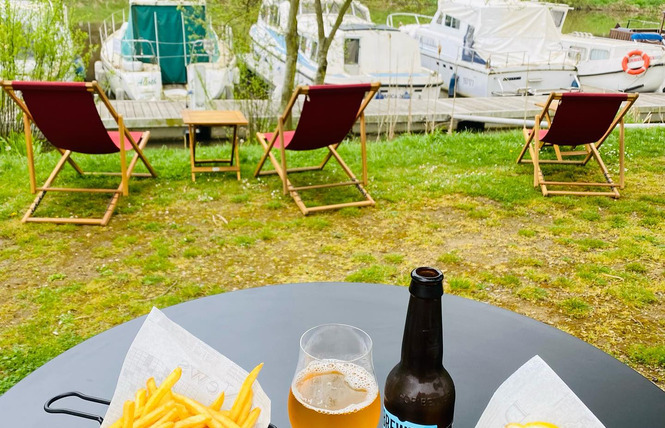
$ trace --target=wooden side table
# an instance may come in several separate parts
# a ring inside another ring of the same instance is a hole
[[[189,140],[192,181],[195,181],[195,173],[206,172],[237,172],[237,180],[241,180],[240,165],[238,151],[238,126],[248,126],[248,121],[240,111],[195,110],[182,110],[183,124],[188,125],[189,131]],[[224,126],[233,128],[233,136],[231,142],[231,155],[229,159],[210,159],[196,160],[196,128],[199,126]],[[229,164],[226,166],[218,166],[209,164]]]

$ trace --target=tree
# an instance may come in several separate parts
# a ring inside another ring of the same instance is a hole
[[[298,52],[297,14],[300,6],[300,0],[290,0],[290,6],[286,39],[286,50],[285,79],[282,87],[281,98],[282,109],[287,104],[293,91],[294,83],[296,72]],[[332,26],[328,35],[325,34],[325,27],[323,9],[321,0],[314,0],[314,4],[316,15],[318,30],[318,46],[317,59],[318,67],[314,82],[317,84],[323,84],[327,69],[327,55],[335,35],[343,20],[344,16],[351,4],[351,0],[343,0],[335,21]],[[339,4],[339,0],[328,0],[332,3]]]
[[[299,8],[300,0],[290,0],[290,6],[288,20],[287,32],[285,37],[286,49],[286,59],[284,79],[284,83],[282,87],[281,100],[281,109],[284,109],[288,102],[294,89],[294,83],[296,72],[299,45],[298,41],[297,20],[297,15]]]
[[[314,0],[314,4],[317,18],[318,30],[318,44],[319,48],[317,56],[318,67],[315,79],[315,84],[323,84],[324,82],[327,69],[327,55],[331,44],[337,31],[343,20],[345,14],[351,4],[352,0],[344,0],[337,17],[327,36],[325,34],[325,29],[323,17],[323,9],[321,4],[321,0]]]
[[[8,0],[0,0],[0,76],[6,80],[43,80],[54,81],[82,79],[76,68],[87,64],[87,54],[83,54],[87,37],[82,31],[74,29],[69,25],[63,0],[24,2],[12,2]],[[0,137],[5,137],[21,129],[19,110],[15,104],[4,92],[0,90]]]

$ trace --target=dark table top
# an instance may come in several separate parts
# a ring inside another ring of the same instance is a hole
[[[337,322],[354,325],[368,332],[373,339],[375,369],[381,392],[388,372],[398,361],[409,293],[405,287],[350,283],[306,283],[263,287],[211,296],[164,309],[165,314],[196,336],[246,369],[250,369],[260,362],[266,362],[258,380],[272,401],[272,421],[279,428],[289,427],[286,403],[291,380],[298,356],[300,335],[309,328],[322,323]],[[520,366],[536,354],[544,359],[608,428],[665,428],[665,392],[618,360],[568,334],[532,319],[486,304],[446,294],[443,300],[444,334],[444,364],[455,381],[457,395],[455,417],[455,428],[473,428],[497,387]],[[42,410],[43,403],[52,396],[68,391],[77,391],[111,399],[125,354],[145,317],[141,317],[106,331],[63,353],[34,372],[0,397],[0,426],[22,428],[94,428],[98,423],[63,415],[49,415]],[[99,405],[80,406],[76,407],[103,414],[105,408]]]

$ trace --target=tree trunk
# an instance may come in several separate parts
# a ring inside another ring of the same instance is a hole
[[[296,72],[298,53],[297,15],[299,7],[299,0],[290,0],[290,6],[287,31],[285,39],[286,47],[286,59],[284,80],[281,93],[281,109],[283,110],[286,106],[294,89],[294,83]]]
[[[323,12],[321,4],[321,0],[315,0],[314,4],[317,17],[318,31],[318,42],[319,50],[317,56],[317,60],[318,66],[315,81],[316,84],[323,84],[324,82],[327,69],[327,57],[328,51],[336,33],[343,20],[345,14],[351,4],[351,0],[345,0],[338,14],[337,18],[330,31],[327,37],[325,36],[323,17]]]

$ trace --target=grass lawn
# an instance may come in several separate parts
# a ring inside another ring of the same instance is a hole
[[[163,307],[207,295],[276,283],[318,281],[355,281],[407,285],[410,269],[427,264],[444,270],[446,292],[486,302],[532,317],[568,332],[619,358],[665,389],[665,143],[662,130],[627,130],[627,186],[619,200],[594,197],[544,197],[532,187],[532,167],[513,163],[523,143],[520,132],[405,135],[391,141],[371,142],[368,150],[370,183],[368,189],[377,202],[376,208],[349,209],[303,217],[289,197],[283,195],[277,176],[255,179],[251,175],[261,153],[258,145],[245,143],[240,149],[243,181],[236,181],[233,174],[201,174],[195,184],[190,180],[188,153],[182,146],[149,145],[147,154],[160,175],[157,179],[136,179],[130,183],[130,196],[122,199],[108,227],[20,224],[20,219],[34,197],[29,193],[26,159],[14,150],[0,150],[0,393],[53,357],[90,336],[148,312],[152,306]],[[39,215],[79,215],[102,214],[106,204],[103,196],[48,194]],[[587,168],[549,166],[554,178],[577,174],[584,177],[599,169],[590,164]],[[44,151],[36,157],[41,184],[57,159],[53,152]],[[351,141],[340,150],[355,171],[359,171],[359,144]],[[602,150],[611,171],[617,172],[617,143],[615,134]],[[110,168],[118,163],[115,155],[107,158],[79,156],[81,165]],[[200,148],[201,157],[226,155],[227,144],[214,144]],[[294,176],[299,184],[341,174],[333,167],[328,173]],[[310,190],[303,196],[329,202],[340,199],[337,193]],[[74,185],[80,181],[69,167],[60,184]]]

